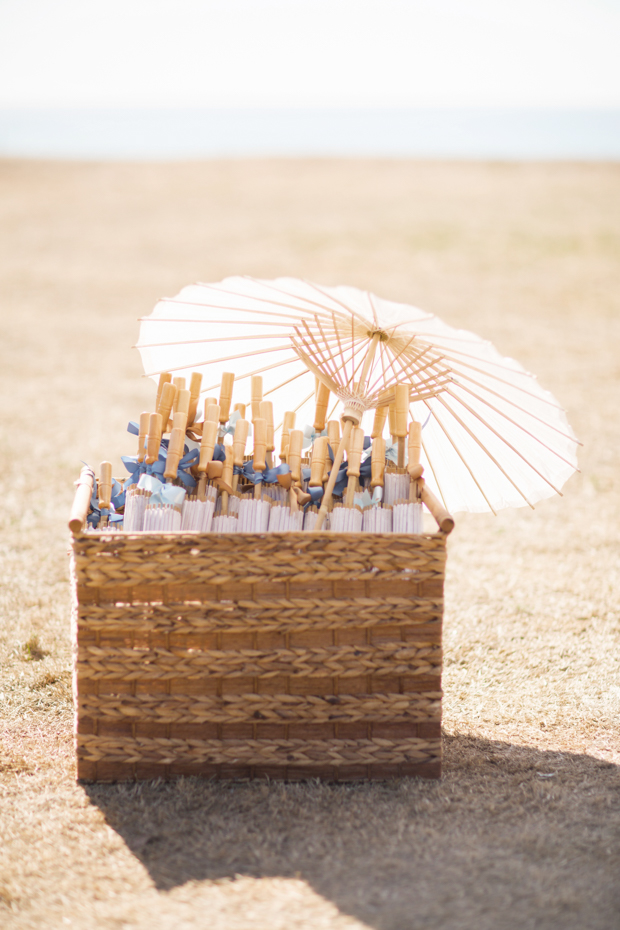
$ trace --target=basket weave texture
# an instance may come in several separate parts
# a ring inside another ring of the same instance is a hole
[[[116,534],[80,535],[72,543],[74,659],[78,776],[82,780],[106,781],[187,775],[345,780],[413,775],[439,777],[441,769],[441,638],[446,551],[444,535],[304,534]]]

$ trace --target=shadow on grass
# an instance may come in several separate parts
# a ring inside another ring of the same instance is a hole
[[[178,781],[86,786],[88,796],[147,869],[158,889],[168,890],[189,881],[234,880],[241,876],[302,878],[318,893],[370,927],[392,930],[423,928],[573,927],[620,928],[619,842],[620,838],[620,768],[585,755],[550,752],[461,736],[445,737],[445,777],[439,782],[417,779],[344,785],[316,783],[216,782],[191,778]]]

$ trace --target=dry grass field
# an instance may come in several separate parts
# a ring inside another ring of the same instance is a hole
[[[609,930],[620,927],[620,608],[620,165],[429,164],[401,161],[231,161],[184,165],[0,163],[0,294],[2,411],[0,415],[0,641],[2,724],[0,776],[0,925],[4,928],[100,928],[246,930],[504,930]],[[568,482],[565,495],[536,507],[489,516],[461,516],[450,540],[446,601],[445,698],[445,778],[353,785],[183,782],[76,786],[73,761],[66,519],[81,459],[96,464],[135,450],[125,424],[153,401],[153,383],[140,379],[136,318],[150,311],[156,299],[196,280],[215,280],[232,273],[303,276],[326,284],[348,283],[427,308],[452,324],[475,330],[524,363],[562,401],[581,440],[581,473]]]

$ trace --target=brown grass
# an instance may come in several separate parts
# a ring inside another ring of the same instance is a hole
[[[617,166],[243,161],[180,165],[82,165],[6,162],[0,166],[0,228],[6,260],[0,273],[2,415],[0,419],[0,649],[3,720],[1,789],[0,925],[9,928],[306,928],[374,928],[378,930],[620,927],[620,769],[619,709],[620,403],[620,170]],[[151,404],[153,385],[140,379],[136,318],[187,283],[241,272],[269,277],[285,273],[328,283],[350,283],[431,309],[450,323],[476,330],[533,370],[564,404],[583,444],[581,470],[560,498],[526,511],[460,518],[451,540],[447,589],[445,694],[446,770],[444,781],[345,786],[217,783],[186,780],[173,784],[76,787],[72,757],[66,518],[79,465],[134,451],[125,423]]]

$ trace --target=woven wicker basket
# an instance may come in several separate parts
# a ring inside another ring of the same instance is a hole
[[[78,776],[82,780],[105,781],[188,775],[343,780],[411,775],[439,778],[441,770],[441,654],[445,536],[442,532],[420,536],[311,533],[244,535],[111,533],[75,535],[72,546],[74,656]]]

